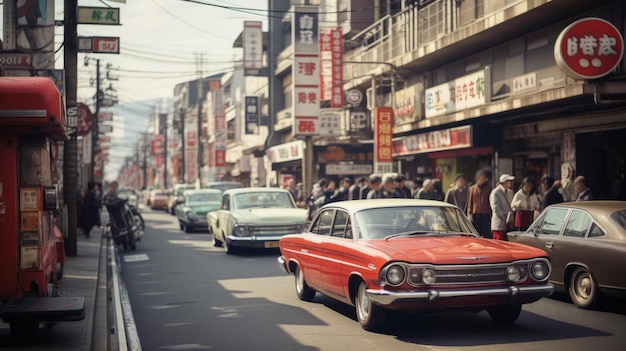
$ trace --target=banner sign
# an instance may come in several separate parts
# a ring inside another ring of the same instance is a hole
[[[426,133],[413,135],[406,137],[401,140],[394,141],[393,145],[394,151],[394,155],[398,156],[415,154],[471,147],[472,145],[471,130],[471,126],[465,126],[454,128],[434,131]]]
[[[331,31],[332,49],[332,84],[331,107],[335,107],[342,108],[344,104],[343,79],[343,39],[341,27]]]
[[[318,135],[318,122],[320,107],[320,80],[318,30],[318,6],[295,6],[294,11],[292,29],[292,36],[294,40],[293,87],[294,126],[293,131],[295,136]]]
[[[390,107],[376,107],[374,112],[375,116],[374,147],[374,172],[380,174],[392,172],[393,167],[392,166],[393,161],[392,154],[393,147],[392,140],[393,118],[393,109]]]
[[[430,118],[455,112],[468,108],[484,105],[490,98],[490,78],[485,74],[485,70],[470,74],[431,88],[426,89],[425,94],[426,98],[425,107],[426,118]]]
[[[245,134],[258,134],[259,130],[259,120],[260,122],[259,113],[259,96],[245,96]]]
[[[296,141],[274,146],[267,149],[266,153],[271,163],[278,163],[299,160],[303,158],[304,143],[300,140],[296,140]]]

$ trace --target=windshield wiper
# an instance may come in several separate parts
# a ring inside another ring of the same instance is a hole
[[[386,240],[396,237],[405,236],[423,235],[433,233],[433,231],[420,230],[418,231],[410,231],[397,233],[389,235],[388,235],[383,239]]]

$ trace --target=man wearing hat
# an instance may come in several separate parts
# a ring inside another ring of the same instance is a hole
[[[499,179],[499,183],[497,187],[493,189],[489,197],[491,210],[492,210],[491,227],[493,235],[493,239],[500,240],[507,240],[506,233],[509,228],[509,224],[507,224],[507,216],[509,212],[512,212],[511,205],[514,195],[513,191],[511,189],[513,186],[514,176],[507,174],[502,174]]]

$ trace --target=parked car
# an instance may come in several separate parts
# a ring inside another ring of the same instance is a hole
[[[626,201],[581,201],[548,206],[525,232],[507,232],[508,240],[542,249],[547,253],[551,260],[553,268],[549,281],[554,284],[557,291],[568,293],[573,303],[582,308],[591,308],[596,305],[602,294],[626,298],[626,274],[622,271],[626,264]]]
[[[167,210],[168,198],[169,194],[167,190],[161,189],[151,189],[149,197],[149,207],[154,210]]]
[[[219,190],[213,189],[202,189],[198,190],[184,190],[184,202],[176,206],[175,210],[181,231],[182,229],[187,233],[191,232],[195,229],[208,229],[207,214],[209,212],[218,210],[220,205],[221,193]]]
[[[551,294],[554,288],[547,281],[551,266],[546,254],[541,250],[518,244],[481,238],[463,213],[455,206],[439,201],[404,199],[377,199],[371,200],[335,202],[322,206],[305,233],[282,236],[280,240],[281,256],[277,259],[282,269],[295,276],[295,291],[300,300],[311,301],[318,292],[356,307],[357,322],[366,330],[376,330],[383,326],[391,310],[432,311],[465,310],[476,311],[487,310],[494,322],[513,323],[519,316],[522,304],[531,303]]]
[[[306,221],[306,209],[297,208],[291,195],[287,190],[278,188],[238,188],[226,190],[222,195],[220,210],[208,215],[212,229],[214,245],[218,247],[225,246],[227,253],[232,254],[242,247],[259,248],[277,248],[279,239],[285,234],[298,233],[305,229]]]
[[[240,182],[232,181],[219,181],[215,182],[210,182],[206,184],[205,188],[210,189],[217,189],[223,192],[226,190],[231,189],[242,188],[243,186],[244,185]]]
[[[169,191],[167,210],[170,214],[175,215],[175,207],[184,201],[183,193],[187,190],[191,189],[195,189],[195,185],[185,184],[175,184]]]
[[[128,200],[128,204],[135,207],[137,209],[139,209],[139,198],[136,191],[132,189],[120,189],[118,192],[118,197],[123,198],[127,198]]]

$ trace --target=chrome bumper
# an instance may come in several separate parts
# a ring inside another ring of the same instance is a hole
[[[229,245],[240,246],[253,246],[261,244],[267,242],[278,242],[283,235],[261,236],[248,236],[242,237],[230,235],[227,238]]]
[[[279,256],[277,259],[277,262],[280,267],[285,273],[290,274],[283,256]]]
[[[469,289],[467,290],[441,290],[431,289],[427,291],[411,292],[396,292],[384,290],[367,289],[366,293],[369,299],[380,305],[390,305],[394,303],[433,302],[441,298],[461,297],[470,296],[505,296],[512,299],[521,298],[538,298],[550,296],[554,291],[554,286],[550,284],[534,286],[514,286],[503,288]]]

